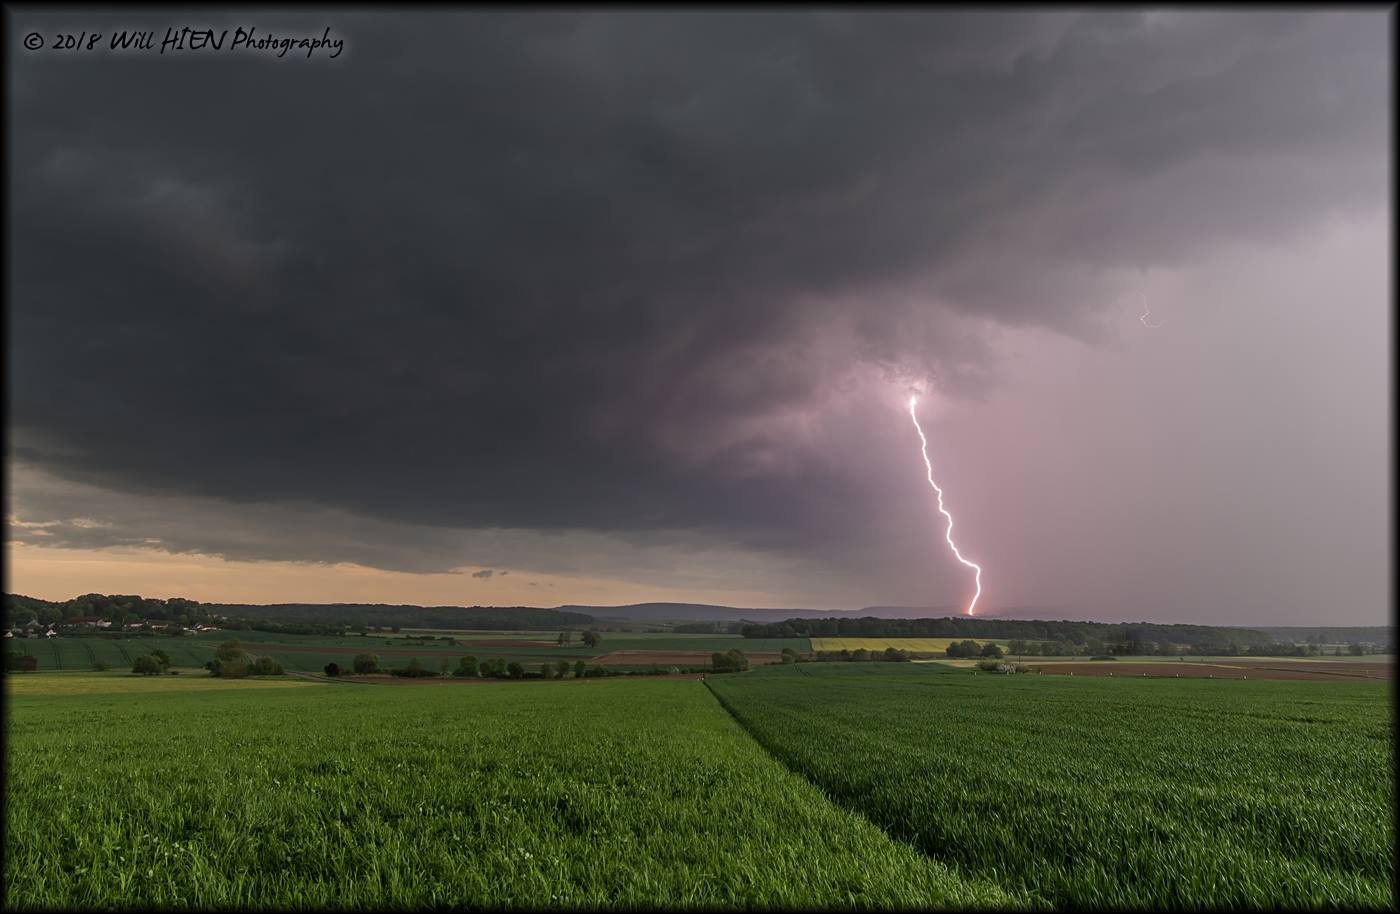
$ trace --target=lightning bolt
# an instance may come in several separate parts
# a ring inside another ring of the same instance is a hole
[[[981,592],[980,579],[981,568],[977,564],[966,559],[962,556],[952,538],[953,518],[945,508],[943,502],[943,493],[934,480],[932,473],[932,467],[927,452],[927,440],[917,418],[915,410],[917,396],[910,396],[909,413],[921,440],[922,454],[926,465],[928,482],[937,494],[938,509],[947,519],[945,538],[952,551],[959,562],[975,570],[976,591],[967,610],[967,615],[973,615],[975,606]]]
[[[1147,319],[1150,312],[1145,295],[1143,298],[1144,308],[1144,313],[1140,316],[1140,320],[1143,325],[1150,328],[1160,328],[1164,324],[1161,322],[1149,323]]]

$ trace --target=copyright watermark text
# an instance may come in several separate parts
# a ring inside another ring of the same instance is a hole
[[[147,53],[157,54],[255,52],[282,58],[294,52],[310,58],[319,53],[327,59],[336,59],[344,51],[344,38],[333,37],[328,26],[320,36],[294,36],[278,35],[251,26],[229,29],[166,28],[165,32],[124,30],[104,34],[100,32],[52,33],[30,32],[23,39],[23,46],[30,51],[72,52]]]

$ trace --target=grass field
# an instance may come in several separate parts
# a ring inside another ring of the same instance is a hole
[[[444,641],[382,636],[309,636],[250,631],[223,631],[178,637],[144,636],[123,638],[87,637],[24,638],[7,641],[6,650],[26,651],[36,657],[39,671],[93,670],[95,662],[104,662],[112,669],[130,669],[135,658],[158,648],[167,651],[176,665],[200,667],[213,658],[219,643],[238,639],[253,655],[270,655],[289,670],[320,671],[331,661],[347,668],[355,655],[362,652],[376,653],[384,667],[405,665],[414,656],[430,669],[438,669],[444,659],[454,667],[458,658],[468,655],[516,660],[532,669],[549,660],[590,661],[617,650],[696,651],[694,664],[705,665],[714,651],[778,652],[786,646],[803,653],[809,649],[808,639],[745,639],[740,636],[657,633],[604,633],[602,643],[596,648],[585,647],[577,638],[565,647],[553,643],[559,632],[522,632],[454,633],[460,641],[479,641],[487,643],[450,645]],[[498,642],[545,641],[542,645],[494,645]]]
[[[1077,678],[1045,676],[981,676],[933,664],[807,664],[707,679],[710,687],[767,749],[834,798],[934,857],[1060,908],[1394,906],[1394,698],[1383,683]]]
[[[895,638],[873,637],[821,637],[810,639],[812,651],[832,651],[865,649],[869,651],[883,651],[890,647],[902,650],[921,653],[943,653],[949,644],[967,640],[962,638]]]
[[[697,681],[583,681],[438,688],[73,674],[7,676],[8,714],[4,903],[7,908],[178,907],[651,907],[921,907],[1013,904],[1014,899],[984,879],[960,877],[841,806],[763,751]]]

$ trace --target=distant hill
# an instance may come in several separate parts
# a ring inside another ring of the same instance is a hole
[[[756,608],[734,607],[710,604],[668,603],[658,602],[610,606],[563,605],[557,610],[585,613],[599,618],[679,622],[702,621],[732,621],[773,622],[799,615],[810,618],[853,616],[863,611],[851,610],[828,610]]]
[[[1394,626],[1354,626],[1300,627],[1296,626],[1280,627],[1268,627],[1260,626],[1259,630],[1266,632],[1279,641],[1296,642],[1303,642],[1310,638],[1319,638],[1323,643],[1344,644],[1349,643],[1394,644]]]
[[[542,630],[591,625],[597,620],[590,614],[565,610],[533,607],[432,606],[340,603],[330,604],[292,604],[204,604],[205,609],[233,618],[262,619],[294,623],[328,623],[350,625],[398,626],[417,628],[443,628],[497,630],[531,629]]]

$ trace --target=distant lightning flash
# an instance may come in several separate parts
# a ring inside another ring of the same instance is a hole
[[[932,468],[927,452],[927,440],[918,421],[915,410],[917,396],[911,396],[909,403],[909,413],[921,440],[923,458],[926,465],[928,482],[937,494],[939,510],[947,519],[946,541],[959,562],[975,570],[976,576],[976,591],[966,613],[973,616],[976,603],[981,594],[980,579],[981,566],[962,557],[952,538],[953,518],[943,505],[943,492],[933,479]]]
[[[1161,322],[1151,323],[1147,320],[1150,313],[1150,309],[1147,303],[1145,295],[1143,299],[1144,307],[1144,313],[1140,316],[1140,320],[1143,325],[1150,328],[1160,328],[1164,324]]]

